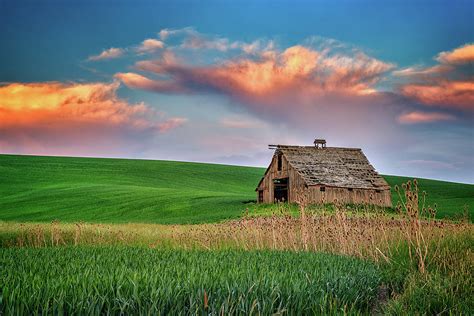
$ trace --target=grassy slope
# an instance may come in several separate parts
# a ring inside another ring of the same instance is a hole
[[[49,221],[55,219],[63,221],[124,222],[130,221],[139,222],[176,223],[220,220],[231,216],[238,216],[244,207],[244,202],[255,198],[254,189],[262,173],[262,169],[218,165],[161,161],[51,157],[18,156],[0,155],[0,172],[2,179],[0,183],[0,219],[5,220],[30,221]]]
[[[255,199],[254,189],[264,171],[262,168],[258,168],[164,161],[52,157],[0,155],[0,220],[15,221],[49,221],[56,219],[61,221],[116,222],[188,223],[211,222],[239,216],[246,206],[244,202]],[[461,211],[464,204],[468,204],[472,215],[474,210],[474,185],[457,184],[431,180],[420,180],[420,187],[429,193],[431,203],[437,202],[440,216],[452,216]],[[386,176],[391,185],[398,184],[408,179],[400,177]]]

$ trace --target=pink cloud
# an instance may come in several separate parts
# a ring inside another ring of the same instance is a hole
[[[105,50],[98,55],[91,56],[87,59],[90,61],[97,61],[109,59],[112,59],[120,57],[124,54],[124,50],[120,48],[116,48],[112,47],[112,48]]]
[[[172,82],[164,81],[158,81],[152,80],[146,77],[139,74],[133,73],[117,73],[114,77],[120,80],[127,86],[134,89],[139,89],[153,91],[157,92],[172,93],[183,93],[187,92],[186,87],[181,86],[176,84]]]
[[[401,93],[406,96],[417,100],[426,105],[435,105],[447,107],[453,107],[466,110],[474,110],[474,81],[440,81],[442,80],[431,83],[423,84],[408,84],[401,87]]]
[[[74,83],[66,84],[57,82],[33,83],[32,84],[16,83],[0,86],[0,152],[53,153],[73,152],[77,150],[80,155],[80,149],[93,152],[101,152],[100,143],[105,151],[127,151],[127,146],[136,147],[135,141],[139,142],[182,125],[186,120],[182,118],[165,118],[163,113],[157,111],[147,106],[143,103],[131,104],[115,95],[120,83],[92,83],[84,84]]]
[[[468,65],[474,61],[474,45],[467,44],[451,51],[442,52],[435,58],[440,64],[425,68],[419,67],[410,67],[394,72],[394,75],[401,77],[406,77],[410,80],[400,87],[399,91],[402,95],[416,100],[424,104],[445,107],[450,107],[465,110],[474,110],[474,81]]]
[[[403,124],[429,123],[443,121],[450,121],[456,119],[453,115],[437,112],[430,112],[412,111],[414,112],[404,113],[398,117],[398,121]]]
[[[138,74],[117,74],[116,77],[132,88],[151,90],[173,93],[186,91],[196,93],[213,91],[229,95],[238,99],[269,104],[277,102],[283,96],[293,95],[296,101],[329,94],[360,95],[367,95],[375,92],[374,85],[380,80],[382,75],[395,66],[370,57],[362,53],[357,53],[351,56],[338,54],[330,55],[326,52],[319,51],[301,46],[293,46],[281,52],[267,53],[257,59],[245,58],[239,58],[208,66],[193,66],[170,59],[151,61],[144,61],[137,64],[138,69],[156,74],[168,76],[166,80],[154,80]]]
[[[233,116],[229,117],[225,117],[219,120],[219,124],[224,127],[226,128],[239,129],[256,129],[260,128],[267,127],[266,123],[261,121],[254,118],[236,116]]]
[[[175,118],[171,118],[164,121],[159,124],[159,131],[162,132],[166,132],[170,130],[174,129],[181,126],[188,121],[186,118],[176,117]]]

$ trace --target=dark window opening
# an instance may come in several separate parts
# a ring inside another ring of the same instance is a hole
[[[278,155],[277,170],[280,171],[282,170],[282,155],[280,155],[282,154]]]
[[[323,186],[321,186],[320,189],[321,192],[325,192],[325,187]]]
[[[275,179],[273,180],[274,190],[274,200],[278,202],[284,202],[288,201],[288,194],[289,180],[288,178],[284,178],[282,179]]]
[[[348,191],[351,192],[353,191],[353,188],[348,188]]]
[[[259,190],[258,193],[258,203],[263,203],[263,190]]]
[[[381,193],[381,190],[376,190],[376,193]]]

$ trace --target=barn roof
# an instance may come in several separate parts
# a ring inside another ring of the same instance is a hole
[[[275,145],[276,150],[275,154],[282,153],[286,158],[289,163],[300,175],[308,185],[322,185],[338,187],[369,189],[389,189],[387,182],[377,173],[360,148],[340,148],[334,147],[318,148],[314,146],[299,146]]]

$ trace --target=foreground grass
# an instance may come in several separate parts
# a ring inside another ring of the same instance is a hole
[[[0,184],[0,220],[22,222],[49,222],[53,220],[64,222],[127,223],[126,222],[172,224],[208,223],[237,218],[248,208],[257,212],[261,210],[260,206],[245,203],[256,200],[254,189],[264,172],[264,168],[257,168],[182,162],[139,160],[26,156],[0,155],[0,170],[2,177]],[[438,218],[462,216],[464,204],[474,219],[474,185],[460,184],[420,179],[420,188],[428,192],[428,204],[437,203]],[[385,176],[390,185],[400,184],[408,179],[402,177]],[[396,205],[397,198],[393,191],[393,200]]]
[[[182,225],[133,224],[62,224],[55,222],[48,224],[7,222],[0,224],[0,279],[2,308],[7,312],[30,313],[76,309],[79,313],[98,314],[107,310],[119,313],[121,307],[132,313],[145,313],[149,308],[158,313],[204,313],[204,289],[211,310],[217,315],[223,307],[225,314],[271,313],[275,312],[300,313],[386,313],[395,315],[414,314],[472,314],[474,307],[471,297],[474,290],[474,227],[471,223],[424,222],[420,228],[426,238],[427,252],[425,272],[420,272],[414,250],[409,250],[405,232],[410,226],[402,220],[378,214],[349,217],[337,210],[324,216],[320,214],[307,215],[305,220],[290,215],[252,218],[216,224]],[[87,310],[89,296],[94,298],[92,306],[97,309]],[[174,306],[173,296],[180,300],[176,310],[170,308]],[[357,282],[369,288],[360,291]],[[310,308],[301,312],[302,305]],[[44,294],[32,295],[33,291]]]
[[[318,253],[299,253],[268,251],[203,251],[159,250],[125,247],[58,247],[37,249],[25,248],[0,249],[1,311],[6,314],[98,314],[102,313],[121,314],[261,314],[284,313],[310,314],[331,313],[368,313],[375,302],[381,275],[375,265],[365,261],[352,258]]]

